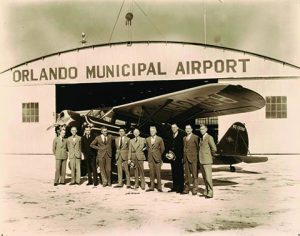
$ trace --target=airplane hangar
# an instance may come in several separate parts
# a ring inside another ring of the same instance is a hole
[[[87,46],[42,56],[7,69],[0,74],[0,84],[4,88],[1,101],[1,106],[7,117],[0,125],[1,134],[10,134],[0,136],[1,153],[18,154],[50,154],[55,133],[54,129],[46,130],[49,126],[55,122],[57,114],[63,110],[79,110],[100,109],[106,106],[111,107],[159,95],[184,89],[211,83],[219,83],[240,85],[255,91],[263,96],[266,101],[266,107],[253,112],[199,119],[194,120],[196,125],[203,121],[209,126],[212,132],[216,131],[216,138],[221,138],[232,123],[239,121],[246,124],[249,136],[251,153],[260,154],[300,154],[300,146],[294,143],[300,139],[299,111],[298,106],[300,79],[300,67],[265,56],[249,52],[219,46],[185,42],[159,41],[133,41]]]

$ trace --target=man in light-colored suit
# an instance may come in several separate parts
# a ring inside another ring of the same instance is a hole
[[[134,188],[138,190],[139,184],[139,176],[141,180],[141,187],[143,191],[145,188],[144,164],[144,162],[146,158],[144,154],[144,150],[146,149],[145,144],[146,140],[138,135],[140,135],[140,131],[136,128],[133,132],[133,133],[135,137],[132,139],[130,141],[128,156],[129,161],[134,163],[135,169],[135,183]]]
[[[204,183],[206,188],[204,194],[206,198],[212,198],[213,196],[213,190],[212,173],[212,169],[213,157],[215,154],[217,150],[213,137],[208,134],[207,132],[207,128],[204,124],[200,126],[200,131],[202,135],[202,137],[200,141],[199,156],[200,166],[200,170],[202,174]]]
[[[119,134],[120,136],[115,139],[116,153],[116,157],[118,172],[118,184],[114,187],[123,187],[123,178],[122,173],[124,169],[125,172],[126,180],[126,184],[127,188],[130,188],[130,177],[128,165],[128,155],[130,140],[129,138],[125,136],[125,132],[124,128],[120,128],[119,130]]]
[[[150,188],[145,191],[154,191],[155,179],[155,175],[157,179],[157,190],[162,193],[161,179],[161,175],[162,155],[165,149],[164,143],[162,138],[157,135],[157,130],[155,126],[151,126],[150,129],[150,134],[151,136],[146,139],[146,144],[148,152],[148,160],[150,172]]]
[[[111,184],[111,168],[112,148],[112,142],[113,138],[112,137],[108,132],[107,128],[102,126],[101,131],[101,135],[97,136],[91,144],[90,146],[95,149],[97,150],[97,157],[100,168],[101,175],[103,187],[109,186],[113,186]]]
[[[184,148],[184,156],[183,160],[184,162],[185,184],[183,194],[188,194],[190,190],[190,184],[192,183],[193,185],[192,190],[192,194],[195,195],[197,194],[198,186],[198,171],[197,164],[198,160],[199,144],[199,137],[191,132],[194,130],[192,129],[191,125],[186,125],[185,130],[187,135],[183,138]]]
[[[53,145],[53,154],[55,155],[56,165],[55,177],[54,182],[54,186],[56,186],[59,184],[65,184],[66,167],[67,157],[68,159],[67,148],[67,141],[68,140],[64,139],[65,133],[65,129],[61,129],[58,137],[54,138]]]
[[[71,130],[71,134],[72,134],[67,140],[67,144],[69,155],[70,164],[71,172],[71,181],[70,185],[78,184],[79,185],[80,184],[81,170],[80,171],[81,165],[81,137],[77,135],[77,129],[76,127],[72,127]]]

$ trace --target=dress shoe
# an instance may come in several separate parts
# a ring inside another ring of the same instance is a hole
[[[54,186],[57,186],[58,184],[59,183],[54,183]]]
[[[94,186],[98,186],[98,183],[94,183]]]
[[[150,188],[145,191],[147,192],[154,191],[154,188]]]
[[[108,184],[103,184],[103,187],[106,187],[107,185]]]
[[[189,192],[185,191],[184,191],[181,193],[180,194],[184,195],[185,194],[189,194]]]
[[[116,186],[113,187],[115,188],[122,188],[124,186],[120,185],[116,185]]]
[[[141,187],[142,190],[145,190],[145,187]]]
[[[112,187],[112,184],[108,184],[109,187]]]
[[[92,182],[88,182],[87,185],[93,185],[93,183]]]
[[[178,192],[174,189],[170,189],[170,190],[167,191],[169,192]]]
[[[131,189],[131,186],[126,186],[127,189]]]
[[[60,183],[60,185],[65,185],[65,183]]]
[[[134,186],[134,189],[138,189],[140,187],[138,186]]]
[[[210,196],[206,195],[205,198],[208,199],[213,198],[213,196]]]
[[[80,185],[80,183],[76,183],[76,185]]]
[[[163,192],[162,189],[158,189],[158,192]]]

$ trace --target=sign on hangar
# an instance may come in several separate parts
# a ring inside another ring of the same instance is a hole
[[[1,73],[1,84],[10,86],[54,84],[85,83],[155,80],[171,80],[223,78],[241,78],[246,77],[250,78],[265,77],[292,76],[299,76],[299,68],[295,66],[276,60],[255,54],[223,47],[205,45],[193,43],[169,42],[155,42],[131,42],[129,45],[127,42],[89,46],[66,51],[44,56],[13,67]]]

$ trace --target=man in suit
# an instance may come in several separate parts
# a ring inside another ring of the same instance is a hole
[[[118,184],[114,187],[123,187],[123,175],[122,177],[123,169],[125,172],[126,180],[126,184],[127,188],[130,188],[130,177],[128,165],[128,155],[130,140],[129,138],[125,136],[125,132],[124,128],[120,128],[119,130],[119,134],[120,136],[115,139],[116,153],[116,157],[118,172]]]
[[[213,157],[215,154],[217,150],[213,137],[208,134],[207,132],[207,128],[204,124],[200,126],[200,131],[202,135],[202,137],[200,141],[199,156],[200,166],[200,170],[202,174],[203,180],[206,188],[204,194],[206,198],[212,198],[213,196],[213,190],[212,173],[212,169]]]
[[[90,147],[90,145],[94,139],[95,138],[94,135],[91,134],[91,128],[88,126],[86,126],[85,129],[84,134],[81,140],[82,140],[82,144],[81,146],[83,155],[84,153],[84,158],[87,170],[88,176],[88,181],[87,185],[92,185],[93,183],[95,187],[96,186],[98,185],[97,171],[96,160],[96,155],[95,150]],[[93,177],[92,179],[92,175],[93,173]]]
[[[108,132],[107,128],[102,126],[101,131],[101,135],[97,136],[92,142],[90,146],[95,149],[97,150],[97,157],[100,168],[101,175],[103,187],[110,186],[111,186],[111,168],[112,148],[112,137]]]
[[[139,136],[140,135],[140,131],[138,129],[134,129],[133,134],[134,134],[134,138],[130,140],[129,150],[128,155],[128,160],[134,164],[135,172],[135,183],[134,188],[137,189],[139,188],[139,178],[140,176],[141,184],[141,189],[145,191],[145,185],[144,166],[144,162],[146,158],[144,154],[145,146],[145,139]]]
[[[173,184],[172,189],[168,191],[170,192],[174,192],[181,193],[183,192],[184,184],[183,160],[183,142],[184,134],[180,133],[178,127],[176,123],[175,123],[171,125],[171,127],[172,133],[168,139],[167,146],[166,151],[167,149],[166,156],[170,161],[172,173]],[[172,159],[168,158],[168,157],[172,151],[175,155],[175,159]]]
[[[183,158],[184,163],[185,183],[183,194],[188,194],[190,190],[190,184],[192,183],[193,185],[192,190],[192,194],[195,195],[197,194],[198,186],[198,171],[197,164],[198,160],[199,144],[199,137],[191,132],[194,130],[192,129],[191,125],[186,125],[185,129],[186,133],[186,135],[183,140],[184,146],[183,151],[184,149],[184,160]]]
[[[67,140],[67,146],[69,154],[70,165],[71,173],[71,185],[77,184],[79,185],[80,184],[81,170],[80,172],[81,164],[81,137],[77,135],[77,129],[76,127],[72,127],[71,130],[71,134],[72,134]]]
[[[53,153],[55,156],[56,164],[55,177],[54,182],[54,186],[56,186],[59,184],[65,184],[66,167],[67,157],[68,159],[67,148],[67,142],[65,138],[64,140],[65,133],[65,129],[61,129],[60,132],[59,136],[54,138],[53,143]]]
[[[155,126],[151,126],[150,129],[150,134],[151,136],[146,139],[146,144],[148,152],[148,160],[150,172],[150,188],[145,191],[154,191],[154,187],[155,175],[157,179],[157,190],[162,193],[161,178],[161,171],[162,159],[162,155],[165,149],[164,143],[162,138],[157,135],[157,131]]]

